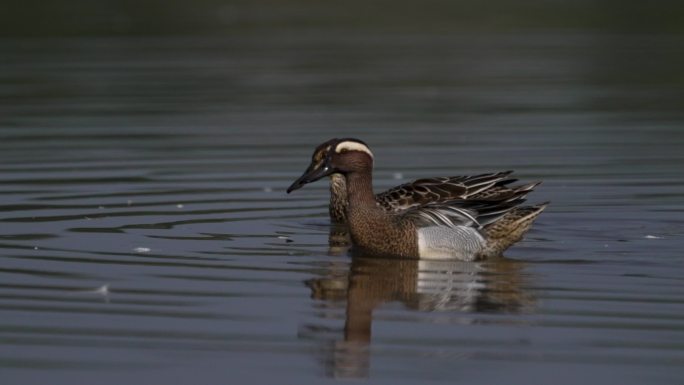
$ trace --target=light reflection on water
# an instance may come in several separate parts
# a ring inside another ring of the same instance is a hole
[[[425,380],[500,383],[514,379],[534,383],[620,382],[625,383],[672,383],[681,376],[684,359],[682,172],[684,138],[680,70],[684,54],[679,39],[653,36],[530,35],[486,36],[379,35],[366,39],[359,36],[293,34],[229,39],[208,38],[3,40],[0,67],[0,314],[0,372],[12,383],[72,383],[75,379],[108,384],[143,379],[180,382],[284,379],[320,383],[326,378],[367,377],[381,383],[414,383]],[[283,191],[307,163],[315,145],[334,136],[358,136],[370,144],[377,156],[376,190],[420,177],[515,169],[522,180],[544,180],[529,202],[553,201],[524,242],[511,249],[504,260],[473,264],[355,259],[328,245],[327,187],[321,182],[287,197]],[[634,75],[647,64],[648,74]]]

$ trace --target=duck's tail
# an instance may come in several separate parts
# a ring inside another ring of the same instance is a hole
[[[487,250],[485,254],[493,256],[502,254],[505,249],[522,239],[525,234],[529,229],[534,221],[547,206],[549,202],[544,203],[532,206],[516,207],[507,213],[500,219],[486,226],[483,231],[487,240]]]

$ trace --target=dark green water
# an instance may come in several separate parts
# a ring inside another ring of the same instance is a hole
[[[290,27],[238,34],[141,37],[128,36],[10,37],[0,40],[0,377],[3,384],[238,383],[331,383],[343,378],[361,378],[371,383],[566,384],[584,383],[678,384],[684,375],[684,85],[684,38],[667,33],[542,29],[521,32],[364,30],[347,28]],[[335,136],[356,136],[370,144],[376,156],[376,191],[419,177],[466,174],[514,169],[522,180],[543,180],[530,202],[553,201],[525,240],[508,251],[506,261],[477,263],[356,260],[328,248],[327,186],[320,182],[288,196],[283,191],[303,171],[316,144]]]

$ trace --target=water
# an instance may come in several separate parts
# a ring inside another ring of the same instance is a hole
[[[573,383],[676,384],[684,374],[684,173],[683,86],[684,45],[677,35],[535,32],[510,34],[346,33],[287,30],[279,34],[209,37],[3,39],[0,43],[0,372],[3,384],[138,383],[325,383],[347,378],[367,379],[371,383]],[[321,181],[287,196],[283,191],[304,170],[315,145],[334,136],[356,136],[369,143],[376,155],[376,191],[419,177],[476,173],[513,169],[523,181],[543,180],[530,202],[553,201],[525,240],[508,251],[505,261],[461,263],[353,259],[328,246],[327,185]]]

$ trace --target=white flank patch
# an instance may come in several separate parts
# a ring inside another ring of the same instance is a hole
[[[471,227],[459,226],[452,227],[434,226],[417,229],[418,246],[419,258],[424,259],[448,260],[473,261],[482,249],[485,243],[484,239],[477,230]]]
[[[369,148],[361,143],[349,141],[345,141],[338,144],[335,149],[335,153],[340,153],[344,150],[351,151],[360,151],[368,154],[373,159],[373,155]]]

